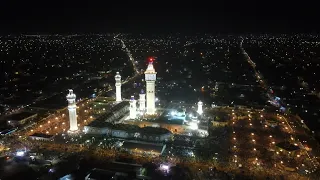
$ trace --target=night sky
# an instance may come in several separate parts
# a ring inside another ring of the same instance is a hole
[[[263,3],[259,1],[237,1],[221,3],[214,1],[145,1],[138,3],[135,1],[117,1],[98,3],[79,1],[52,1],[48,2],[42,1],[23,1],[21,2],[4,0],[0,2],[1,28],[1,33],[70,33],[93,32],[112,32],[116,31],[129,32],[202,32],[239,33],[290,32],[319,32],[320,28],[317,12],[318,5],[301,1],[296,3],[292,1],[287,3],[280,1],[266,1]]]

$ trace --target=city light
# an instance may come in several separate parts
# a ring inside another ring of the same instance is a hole
[[[17,151],[16,153],[16,157],[17,156],[21,157],[25,155],[25,152],[23,151]]]
[[[190,125],[190,129],[195,130],[199,129],[198,128],[198,124],[194,122],[191,122]]]
[[[4,82],[4,91],[15,90],[10,93],[10,98],[23,97],[18,94],[25,86],[37,100],[13,108],[3,105],[6,112],[15,113],[19,111],[34,111],[38,114],[36,119],[27,120],[25,124],[19,124],[15,132],[11,134],[15,119],[5,118],[11,127],[2,134],[3,143],[0,142],[0,149],[5,156],[22,157],[30,154],[37,158],[44,148],[49,154],[45,162],[67,158],[72,154],[90,157],[94,162],[114,160],[120,157],[131,159],[140,165],[152,162],[156,164],[155,168],[169,178],[176,176],[166,174],[177,164],[181,164],[199,179],[221,179],[220,175],[238,173],[239,176],[250,176],[254,179],[265,177],[284,177],[294,179],[314,178],[312,173],[318,169],[319,165],[317,154],[318,143],[314,139],[316,132],[311,133],[299,116],[301,110],[310,114],[316,111],[308,107],[309,94],[320,96],[310,78],[299,73],[303,68],[306,72],[312,67],[317,68],[316,64],[310,62],[310,67],[305,64],[297,67],[297,76],[286,69],[289,64],[296,63],[290,52],[284,57],[274,55],[268,56],[276,50],[278,54],[287,52],[273,46],[288,38],[284,36],[271,38],[264,36],[257,41],[254,36],[244,38],[246,46],[239,45],[239,39],[230,36],[227,40],[214,37],[198,40],[191,38],[182,42],[174,42],[174,38],[161,38],[149,39],[145,37],[140,43],[137,36],[116,34],[109,45],[106,41],[109,39],[99,35],[99,39],[85,37],[85,42],[93,40],[91,46],[83,45],[79,37],[74,45],[83,53],[74,53],[75,57],[71,58],[65,55],[51,56],[55,59],[66,59],[67,63],[40,63],[58,73],[67,69],[74,72],[62,73],[61,77],[35,74],[25,69],[14,68],[14,76],[6,69],[7,77],[3,79],[13,87],[8,88]],[[43,81],[53,82],[53,88],[44,87],[42,91],[33,91],[32,83],[27,86],[19,79],[25,75]],[[64,38],[59,46],[55,36],[40,41],[44,44],[48,39],[53,47],[61,47],[57,52],[66,52],[73,55],[68,43],[73,43],[73,38]],[[56,109],[51,107],[61,101],[61,91],[67,85],[79,93],[77,100],[71,88],[63,107]],[[248,48],[250,53],[253,48],[266,48],[252,55],[266,60],[266,68],[258,61],[257,67],[244,48]],[[298,77],[298,83],[288,86],[286,78]],[[23,64],[38,56],[28,57],[27,53],[21,53],[23,57]],[[306,38],[301,45],[313,46],[318,41],[311,41]],[[8,54],[10,48],[0,40],[4,54]],[[46,52],[51,55],[49,46],[44,46],[46,50],[40,53],[50,60]],[[25,42],[21,49],[29,49],[27,37],[19,41]],[[308,46],[310,56],[320,55]],[[305,99],[292,104],[290,97]],[[282,67],[276,72],[269,72],[269,67]],[[100,49],[101,58],[94,53],[96,46]],[[46,172],[61,171],[50,166]],[[141,175],[147,176],[146,169],[143,165]],[[238,55],[246,61],[233,61]],[[34,67],[46,74],[46,68]],[[202,55],[194,44],[200,44]],[[94,59],[102,63],[98,65],[92,64]],[[176,46],[185,47],[180,50],[174,50]],[[154,69],[159,67],[159,77]],[[225,77],[218,75],[228,73],[224,83]],[[23,146],[31,150],[21,151]],[[302,52],[298,45],[296,53]],[[11,61],[10,66],[17,67]],[[309,82],[302,86],[300,82]],[[288,113],[291,107],[294,113]],[[274,80],[282,81],[275,84]],[[14,43],[13,48],[20,43]],[[273,62],[268,64],[268,58]],[[114,48],[117,53],[111,52]],[[276,73],[279,77],[273,78]],[[38,40],[29,44],[35,44]],[[282,98],[276,98],[281,94]],[[311,121],[307,118],[306,123]]]

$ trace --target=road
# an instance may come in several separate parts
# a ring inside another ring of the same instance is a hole
[[[139,74],[139,72],[136,66],[135,61],[130,51],[125,44],[124,40],[123,40],[119,38],[118,39],[119,34],[115,36],[114,35],[114,39],[119,40],[121,42],[122,46],[122,47],[128,56],[131,63],[132,63],[134,72],[135,72],[135,76],[137,74]]]

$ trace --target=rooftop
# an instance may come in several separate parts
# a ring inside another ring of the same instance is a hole
[[[95,168],[93,169],[89,172],[88,180],[89,179],[104,179],[109,180],[107,179],[112,179],[112,178],[115,174],[116,173],[111,171],[100,169]]]
[[[140,132],[142,133],[155,134],[164,134],[171,133],[170,131],[164,128],[154,127],[147,126],[147,127],[140,128]]]
[[[107,122],[99,120],[95,120],[91,122],[86,126],[95,127],[101,128],[106,127],[112,127],[112,123]]]
[[[114,130],[123,130],[131,132],[135,132],[140,131],[140,127],[135,125],[125,124],[113,124],[113,126],[111,128]]]
[[[51,135],[40,133],[35,133],[31,135],[30,136],[30,137],[34,137],[47,138],[48,139],[53,137],[53,135]]]
[[[122,146],[122,148],[133,150],[139,150],[149,152],[163,153],[162,152],[164,148],[164,145],[160,144],[148,143],[141,142],[125,141]]]
[[[113,124],[108,122],[102,121],[92,121],[91,123],[86,126],[92,127],[103,128],[107,128],[115,130],[123,130],[129,132],[137,132],[151,134],[164,134],[171,133],[170,131],[164,128],[156,127],[149,127],[149,126],[141,128],[138,126],[137,125],[125,124],[119,123],[121,124]]]
[[[129,102],[125,101],[121,102],[110,109],[109,113],[104,114],[97,118],[94,122],[97,121],[104,121],[113,116],[114,112],[118,111],[127,106],[129,106]]]

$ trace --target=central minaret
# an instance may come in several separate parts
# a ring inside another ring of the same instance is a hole
[[[156,72],[153,66],[153,60],[151,57],[149,60],[149,64],[145,72],[146,90],[147,109],[146,113],[149,114],[155,114],[155,86],[156,76]]]
[[[115,80],[116,92],[116,101],[118,102],[122,101],[121,96],[121,77],[119,73],[120,72],[116,72]]]
[[[72,89],[69,89],[69,93],[66,97],[68,102],[68,107],[69,115],[70,127],[69,131],[71,132],[79,130],[78,129],[77,123],[76,108],[76,95],[74,94]]]

